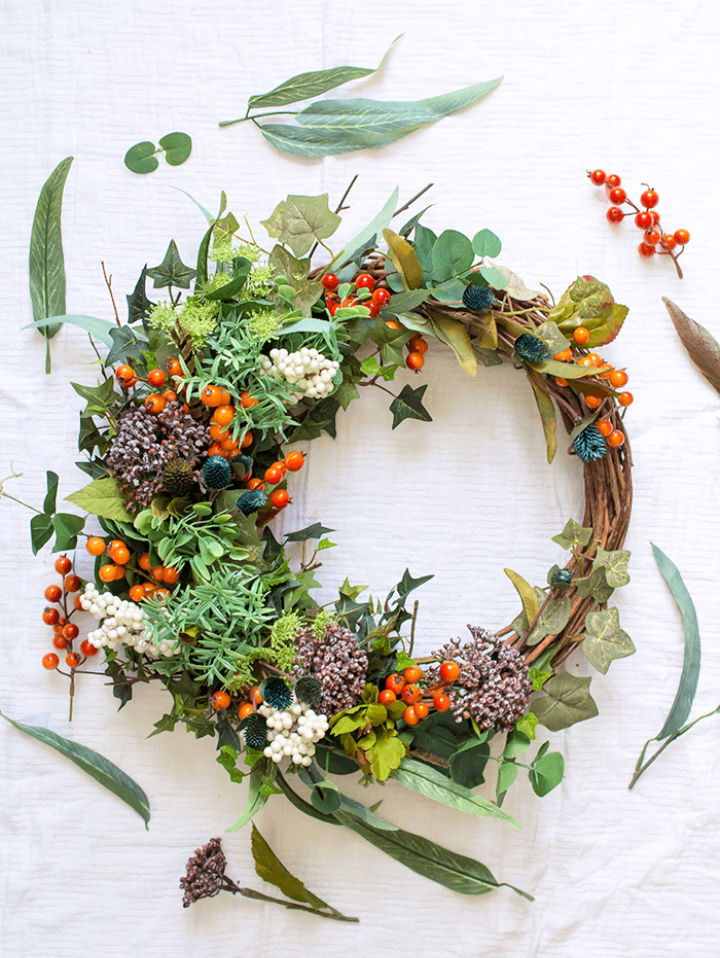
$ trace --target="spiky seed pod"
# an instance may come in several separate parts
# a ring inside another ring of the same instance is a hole
[[[162,475],[164,488],[173,496],[181,497],[186,495],[190,490],[195,482],[193,465],[186,459],[182,458],[178,458],[169,461],[164,465]]]
[[[258,751],[264,749],[267,743],[267,725],[265,717],[256,712],[246,717],[241,725],[241,729],[244,735],[247,746]]]
[[[463,303],[466,308],[473,311],[481,312],[485,312],[489,310],[495,298],[494,291],[488,287],[475,285],[468,285],[463,294]]]
[[[224,457],[219,455],[213,455],[208,458],[203,465],[201,472],[204,480],[207,486],[213,489],[221,489],[227,487],[232,482],[232,474],[230,465]]]
[[[264,701],[273,708],[279,710],[286,710],[292,703],[293,696],[291,690],[288,686],[281,678],[276,677],[272,677],[267,679],[262,683],[260,691]]]
[[[312,706],[319,700],[322,690],[322,686],[319,680],[313,676],[308,675],[300,677],[295,685],[295,694],[298,700]]]
[[[601,434],[594,423],[590,423],[586,428],[576,435],[572,442],[572,446],[575,453],[583,462],[587,463],[601,459],[606,455],[608,448],[605,438]]]
[[[248,491],[241,494],[238,498],[236,504],[238,509],[246,516],[251,514],[257,511],[264,506],[267,500],[266,494],[261,490],[256,490]]]
[[[550,574],[549,584],[558,591],[564,591],[569,587],[572,582],[573,577],[571,572],[567,569],[556,569]]]
[[[540,339],[528,333],[519,335],[515,342],[515,351],[520,358],[531,363],[538,363],[542,362],[548,358],[550,354],[547,344]]]

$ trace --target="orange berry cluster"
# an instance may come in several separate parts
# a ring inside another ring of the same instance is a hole
[[[130,586],[129,596],[132,601],[139,602],[150,595],[160,597],[170,595],[170,591],[164,586],[176,584],[181,576],[174,566],[151,566],[149,553],[145,552],[138,556],[136,565],[131,564],[131,552],[126,543],[115,538],[108,543],[101,537],[93,536],[88,538],[86,548],[91,555],[96,557],[107,554],[112,561],[99,567],[98,576],[102,582],[108,583],[124,579],[129,568],[148,581]]]
[[[159,389],[167,384],[168,374],[173,377],[182,378],[184,374],[179,359],[169,360],[167,374],[163,369],[157,368],[151,369],[148,373],[147,380],[140,377],[132,367],[126,364],[119,365],[115,371],[115,376],[122,387],[128,389],[142,382]],[[167,403],[178,401],[178,392],[171,388],[167,388],[160,392],[150,392],[144,400],[145,407],[152,413],[156,415],[163,411]],[[189,411],[185,405],[185,412]]]
[[[399,698],[407,705],[402,716],[407,725],[413,726],[428,716],[431,708],[441,712],[448,711],[452,705],[452,700],[446,692],[447,688],[457,680],[462,670],[456,661],[445,661],[440,666],[440,683],[430,688],[420,688],[419,682],[423,676],[423,670],[416,665],[405,668],[402,673],[393,673],[385,679],[385,688],[379,693],[378,700],[381,704],[388,705]]]
[[[233,437],[229,428],[233,423],[235,416],[236,408],[233,404],[231,394],[226,390],[214,385],[207,385],[200,394],[200,401],[209,408],[213,409],[210,425],[210,436],[214,440],[208,449],[208,456],[219,455],[232,460],[239,453],[240,449],[246,449],[252,444],[254,437],[251,431],[247,430],[237,439]],[[249,409],[259,404],[259,400],[252,396],[247,390],[241,394],[239,402],[243,409]]]
[[[639,198],[642,209],[627,197],[626,191],[621,184],[621,178],[615,174],[606,175],[603,170],[598,169],[586,173],[592,183],[598,187],[604,186],[609,200],[611,204],[606,213],[607,220],[613,224],[619,224],[628,216],[633,216],[636,227],[642,231],[643,237],[638,247],[639,255],[648,259],[656,254],[668,255],[672,258],[678,274],[682,279],[682,272],[677,261],[684,248],[691,238],[687,229],[679,229],[671,233],[664,233],[660,226],[660,215],[655,208],[660,200],[657,192],[647,186]],[[631,208],[626,211],[621,208],[625,204]]]
[[[305,453],[295,450],[288,453],[284,459],[275,461],[265,470],[263,479],[252,476],[252,469],[244,478],[244,483],[246,488],[251,491],[256,490],[266,490],[266,485],[277,486],[284,481],[288,471],[295,472],[301,470],[305,461]],[[275,488],[270,495],[269,499],[274,508],[279,510],[284,508],[292,501],[286,488]]]
[[[47,602],[52,604],[45,607],[41,617],[44,623],[53,628],[53,645],[55,649],[65,652],[65,664],[73,670],[83,663],[86,658],[97,653],[97,648],[87,640],[83,640],[80,645],[81,654],[73,650],[73,644],[79,634],[78,626],[70,620],[75,612],[81,610],[78,594],[82,584],[81,578],[72,572],[72,561],[64,554],[55,561],[55,570],[62,578],[62,585],[50,584],[44,589],[44,596]],[[57,669],[60,662],[57,652],[49,652],[42,657],[42,666],[49,670]],[[71,604],[68,599],[75,594]]]
[[[368,273],[361,272],[350,285],[350,289],[345,297],[341,299],[337,291],[340,285],[340,279],[333,273],[326,273],[321,280],[325,293],[326,308],[333,317],[340,307],[352,307],[360,305],[366,306],[369,310],[371,318],[378,316],[381,310],[391,300],[391,293],[383,287],[376,288],[376,279]],[[371,295],[358,296],[359,290],[366,290]]]
[[[257,707],[264,702],[258,686],[253,686],[247,692],[247,698],[240,702],[237,709],[238,718],[242,720],[254,712]],[[226,690],[220,690],[213,693],[210,697],[210,706],[215,711],[221,711],[225,710],[231,706],[231,696]]]
[[[616,448],[624,444],[625,436],[623,432],[615,428],[607,419],[599,419],[595,424],[610,446]],[[610,368],[598,374],[600,378],[605,378],[614,389],[622,389],[628,382],[628,374],[622,369]],[[601,368],[609,365],[598,353],[590,352],[582,355],[577,361],[577,365],[588,368]],[[599,393],[583,395],[583,401],[589,410],[599,409],[607,397]],[[585,326],[578,326],[573,333],[573,337],[578,346],[587,343],[591,332]],[[633,403],[634,397],[631,392],[623,390],[616,396],[620,406],[627,407]],[[555,360],[561,362],[574,363],[573,349],[569,347],[554,356]],[[564,387],[569,385],[568,380],[557,376],[555,380],[558,385]]]

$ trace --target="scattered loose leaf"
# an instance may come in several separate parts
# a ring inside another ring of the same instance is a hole
[[[141,141],[129,148],[124,157],[124,165],[132,172],[138,174],[147,174],[153,172],[158,168],[159,164],[156,154],[158,151],[156,145],[150,141]]]
[[[705,327],[688,317],[677,305],[664,296],[663,300],[678,335],[692,360],[709,383],[714,387],[716,391],[720,392],[720,344]]]
[[[180,165],[188,159],[191,153],[192,147],[192,141],[190,136],[183,132],[176,131],[168,134],[160,138],[159,145],[165,152],[165,158],[169,165],[176,166]]]

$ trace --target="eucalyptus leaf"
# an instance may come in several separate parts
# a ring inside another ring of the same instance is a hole
[[[0,711],[0,715],[17,729],[51,747],[66,757],[137,812],[143,820],[147,829],[150,818],[150,809],[148,797],[141,787],[116,765],[92,749],[63,737],[51,730],[43,727],[27,725],[11,718]]]
[[[476,256],[495,258],[500,254],[502,248],[502,244],[498,236],[489,229],[484,229],[477,232],[472,239],[472,247]]]
[[[127,150],[124,159],[124,164],[131,172],[141,175],[150,173],[154,171],[158,168],[159,164],[156,154],[159,152],[157,147],[152,141],[142,141],[135,144]]]
[[[530,783],[536,795],[543,797],[555,788],[563,778],[564,772],[564,757],[558,752],[544,753],[534,761],[529,772]]]
[[[168,164],[172,166],[177,166],[182,164],[189,158],[192,148],[192,141],[190,136],[183,132],[176,131],[168,134],[160,138],[159,145],[165,152],[165,158]]]

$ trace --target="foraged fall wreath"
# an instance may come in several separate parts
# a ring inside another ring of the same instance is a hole
[[[139,682],[164,684],[171,696],[170,709],[155,723],[155,733],[183,724],[194,736],[215,739],[219,761],[233,780],[249,783],[248,803],[235,828],[246,824],[276,792],[313,818],[347,827],[411,869],[459,892],[481,895],[500,884],[485,866],[385,822],[374,810],[344,795],[334,776],[357,774],[365,784],[391,779],[434,800],[474,814],[513,822],[500,805],[522,767],[541,797],[563,778],[563,757],[543,743],[530,760],[539,724],[553,732],[597,714],[589,681],[560,667],[579,646],[593,667],[605,674],[612,660],[635,651],[608,600],[628,580],[625,541],[631,506],[631,462],[623,415],[633,396],[624,390],[628,375],[594,352],[615,338],[627,313],[600,280],[579,276],[555,304],[494,263],[501,241],[486,228],[469,237],[451,229],[436,234],[416,215],[403,225],[396,191],[368,226],[330,250],[347,194],[333,213],[325,196],[288,196],[263,223],[269,244],[227,211],[225,198],[209,220],[193,267],[184,264],[173,240],[160,264],[143,270],[128,303],[127,321],[68,316],[106,346],[99,385],[72,385],[87,403],[80,415],[79,466],[92,481],[66,498],[87,513],[89,520],[55,511],[56,475],[48,473],[48,498],[31,522],[35,552],[54,536],[61,584],[48,587],[43,619],[53,627],[56,650],[44,655],[44,666],[70,676],[71,692],[84,670],[107,676],[122,708]],[[332,545],[321,522],[276,539],[271,522],[292,503],[293,474],[302,468],[310,442],[324,432],[334,436],[337,416],[368,386],[391,392],[392,428],[409,418],[431,421],[424,404],[425,385],[389,386],[404,366],[421,374],[430,338],[450,348],[466,373],[508,362],[526,377],[536,400],[552,462],[559,418],[584,472],[585,510],[581,524],[571,519],[554,539],[567,553],[564,565],[554,564],[540,588],[506,569],[523,605],[513,623],[496,631],[477,626],[424,657],[414,654],[417,607],[409,595],[431,576],[404,575],[384,599],[365,598],[345,580],[335,601],[322,607],[312,598],[321,553]],[[189,862],[185,903],[235,885],[226,877],[220,843],[211,843]],[[254,827],[252,847],[259,871],[310,910],[339,917],[315,897],[292,896],[267,861],[278,862]],[[67,555],[80,538],[95,560],[94,575],[82,582]],[[494,801],[474,792],[493,768]],[[74,619],[84,611],[97,621],[83,636]],[[59,319],[39,318],[34,325],[47,332]],[[296,543],[316,543],[303,562]]]

